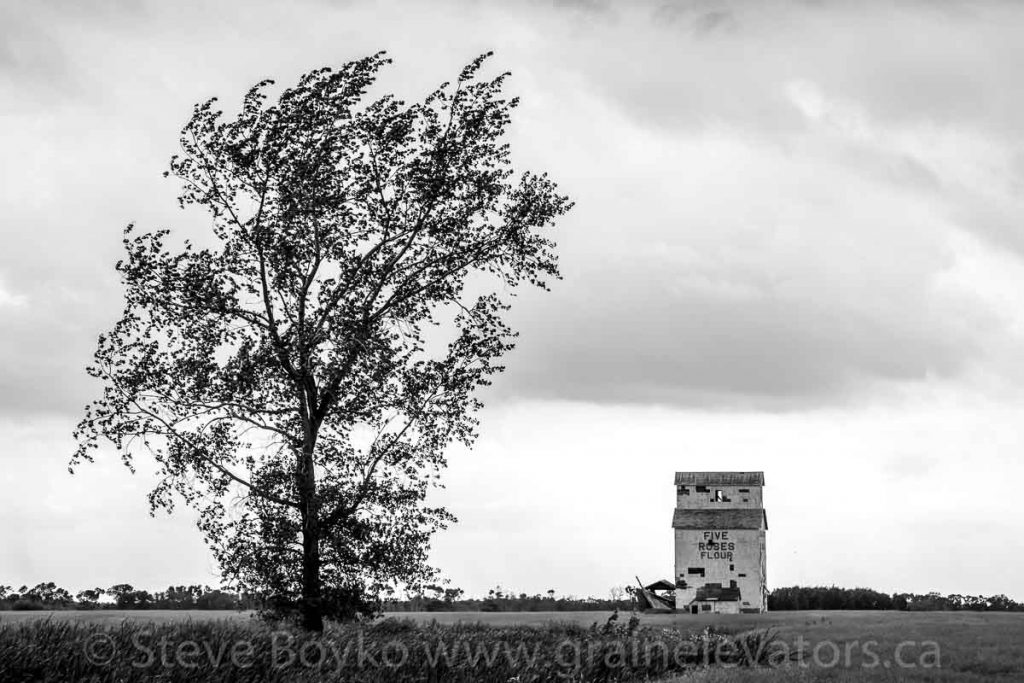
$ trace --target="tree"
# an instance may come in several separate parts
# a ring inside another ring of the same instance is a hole
[[[130,608],[135,606],[136,602],[137,592],[133,586],[129,584],[117,584],[105,590],[106,594],[114,598],[116,606],[120,608]]]
[[[199,511],[199,523],[228,582],[242,591],[263,593],[278,610],[299,615],[306,628],[322,630],[324,616],[342,618],[374,610],[382,598],[431,579],[427,558],[430,536],[455,518],[424,500],[445,465],[445,451],[454,441],[470,446],[477,435],[478,388],[489,384],[516,335],[503,319],[518,284],[544,287],[558,275],[554,245],[545,232],[572,204],[545,174],[514,174],[505,133],[518,100],[502,97],[506,73],[489,80],[480,77],[486,54],[420,102],[409,105],[389,95],[365,102],[378,72],[389,61],[382,53],[332,69],[312,71],[270,103],[271,80],[250,89],[237,116],[225,121],[212,100],[196,106],[168,171],[183,182],[180,204],[205,208],[213,221],[207,247],[186,240],[175,248],[168,230],[140,233],[130,225],[125,232],[126,257],[117,264],[127,299],[121,319],[100,338],[90,373],[103,382],[103,396],[90,405],[76,432],[79,444],[70,466],[90,460],[101,439],[110,439],[130,468],[141,450],[155,457],[162,478],[150,495],[151,509],[174,507],[175,493]]]
[[[59,587],[53,582],[42,582],[32,588],[21,591],[21,598],[40,603],[49,606],[63,606],[73,601],[70,594],[66,589]]]
[[[75,597],[78,602],[83,606],[91,608],[96,606],[99,600],[105,593],[104,589],[98,587],[94,589],[86,589],[77,593]]]

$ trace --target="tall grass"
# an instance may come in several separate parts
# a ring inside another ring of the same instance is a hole
[[[250,623],[234,621],[149,624],[127,621],[115,627],[69,621],[45,620],[0,625],[0,681],[121,681],[152,680],[200,683],[207,681],[433,681],[522,683],[546,681],[627,681],[646,680],[705,666],[727,665],[754,666],[769,663],[775,636],[769,632],[725,633],[707,629],[694,635],[667,628],[640,627],[635,620],[623,625],[614,620],[587,628],[572,624],[496,627],[477,624],[438,625],[390,619],[371,625],[332,626],[321,636],[254,621]]]

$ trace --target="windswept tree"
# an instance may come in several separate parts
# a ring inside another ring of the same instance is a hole
[[[231,586],[267,597],[281,610],[298,615],[307,629],[322,630],[324,617],[344,618],[371,611],[395,589],[422,586],[435,575],[427,560],[430,536],[454,520],[446,510],[426,503],[452,443],[472,444],[477,433],[478,390],[491,381],[516,335],[503,319],[518,284],[544,287],[559,274],[548,229],[572,204],[544,174],[514,173],[504,136],[518,100],[502,96],[507,73],[489,80],[480,75],[487,54],[467,66],[454,84],[445,83],[422,101],[409,105],[390,95],[367,95],[387,57],[379,54],[332,69],[312,71],[273,100],[271,80],[250,89],[237,116],[225,118],[213,99],[196,107],[168,172],[184,183],[179,202],[208,210],[213,234],[175,243],[169,230],[124,232],[125,258],[117,264],[127,299],[122,317],[99,341],[91,372],[105,387],[76,430],[79,445],[71,465],[90,460],[102,438],[112,442],[129,468],[142,451],[156,459],[161,479],[149,496],[152,508],[171,508],[179,497],[197,509],[201,528]]]

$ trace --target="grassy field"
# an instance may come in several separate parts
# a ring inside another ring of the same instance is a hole
[[[641,615],[641,626],[696,633],[708,628],[734,633],[757,629],[773,629],[790,653],[803,652],[802,659],[786,661],[782,666],[754,669],[711,667],[696,670],[672,681],[686,681],[893,680],[1024,680],[1024,614],[951,612],[849,612],[782,612],[760,615],[709,615],[661,614]],[[115,626],[128,622],[171,625],[177,622],[207,622],[213,620],[244,626],[251,618],[247,613],[192,611],[156,611],[132,612],[107,610],[74,612],[0,612],[0,626],[44,620]],[[391,619],[408,619],[425,626],[434,622],[446,628],[478,623],[497,628],[543,627],[563,623],[586,627],[604,624],[610,612],[457,613],[401,613],[389,615]]]
[[[710,669],[678,680],[716,681],[863,680],[959,680],[982,681],[994,679],[1024,680],[1024,613],[835,611],[803,611],[745,615],[641,614],[641,624],[694,631],[709,627],[729,630],[774,629],[782,640],[795,647],[803,639],[806,644],[802,649],[811,655],[806,661],[777,670]],[[478,622],[494,625],[540,625],[564,620],[586,626],[606,619],[610,613],[579,612],[553,613],[419,613],[403,615],[421,621],[436,619],[439,623]],[[939,667],[931,666],[935,649],[937,645]]]
[[[39,611],[0,611],[0,625],[7,623],[21,623],[44,619],[67,620],[90,624],[117,625],[127,620],[148,623],[170,623],[186,621],[220,621],[225,620],[236,621],[240,620],[244,621],[252,619],[252,613],[227,610],[79,610],[59,611],[41,610]]]

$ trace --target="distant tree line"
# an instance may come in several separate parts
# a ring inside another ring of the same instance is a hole
[[[770,611],[821,610],[886,610],[909,611],[992,611],[1011,612],[1024,611],[1024,604],[1017,602],[1002,594],[987,597],[956,594],[944,595],[934,591],[926,594],[902,593],[887,594],[865,588],[841,588],[834,586],[794,586],[774,589],[769,595],[768,606]]]
[[[52,582],[44,582],[33,587],[23,586],[16,589],[11,586],[0,585],[0,610],[133,609],[188,609],[211,610],[256,609],[259,604],[252,597],[200,585],[170,586],[165,591],[153,592],[135,588],[129,584],[117,584],[108,588],[85,589],[73,594]]]
[[[149,592],[125,583],[103,588],[84,589],[74,594],[52,582],[44,582],[33,587],[23,586],[16,588],[0,584],[0,610],[137,609],[186,610],[259,610],[262,606],[258,597],[199,585],[169,586],[165,591]],[[773,589],[768,598],[769,611],[838,610],[952,611],[1022,612],[1024,605],[1002,594],[987,597],[933,592],[925,594],[901,593],[888,594],[865,588],[842,588],[834,586],[793,586]],[[495,587],[483,597],[467,597],[462,589],[432,585],[403,599],[385,602],[380,606],[384,612],[553,612],[627,610],[634,608],[633,591],[630,587],[612,587],[607,598],[560,596],[552,589],[543,594],[528,594]]]
[[[944,596],[936,592],[924,594],[904,593],[888,594],[866,588],[842,588],[833,586],[775,588],[768,597],[769,611],[817,610],[970,611],[1024,611],[1024,605],[1001,594],[987,597],[953,594]],[[520,593],[504,590],[500,586],[490,590],[485,598],[467,598],[461,589],[429,586],[425,590],[404,600],[385,603],[384,612],[474,612],[501,612],[630,610],[635,606],[632,587],[617,587],[610,590],[609,598],[558,596],[550,589],[545,595]]]
[[[383,607],[385,612],[503,612],[584,611],[630,610],[633,605],[628,588],[612,588],[608,598],[557,596],[555,590],[548,590],[544,595],[510,591],[498,586],[488,591],[487,597],[467,598],[462,589],[437,586],[426,586],[424,591],[409,596],[404,600],[386,602]]]
[[[237,610],[262,609],[261,601],[255,596],[245,595],[201,585],[171,586],[164,591],[150,592],[124,583],[105,588],[84,589],[74,594],[52,582],[44,582],[33,587],[0,585],[0,610],[35,610],[146,609]],[[609,598],[557,596],[553,589],[541,594],[516,593],[497,586],[482,598],[467,598],[463,590],[432,585],[420,592],[411,594],[406,599],[386,602],[381,605],[383,612],[479,611],[488,612],[573,611],[629,610],[632,606],[629,588],[612,588]]]

